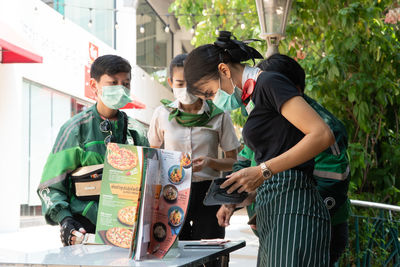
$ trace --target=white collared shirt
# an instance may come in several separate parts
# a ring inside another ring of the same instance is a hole
[[[234,130],[233,124],[229,113],[225,112],[217,115],[207,124],[208,127],[185,127],[177,123],[175,119],[169,121],[168,118],[170,113],[163,105],[156,108],[151,121],[148,133],[149,142],[151,146],[159,147],[163,145],[165,149],[192,153],[192,160],[200,156],[207,156],[213,158],[218,158],[218,145],[224,151],[230,151],[239,148],[240,144]],[[219,177],[220,172],[210,168],[206,167],[202,171],[194,173],[191,181],[196,182],[207,180],[211,180]],[[208,104],[203,100],[203,105],[198,114],[209,111]],[[169,105],[180,109],[179,110],[183,111],[179,106],[179,101],[176,100]]]

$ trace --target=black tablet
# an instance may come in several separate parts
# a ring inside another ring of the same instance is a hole
[[[247,198],[248,194],[249,193],[245,192],[240,193],[236,190],[230,194],[226,191],[233,185],[231,185],[225,188],[220,188],[220,185],[225,182],[228,178],[217,178],[212,181],[212,182],[205,197],[203,201],[204,206],[209,206],[227,204],[238,204],[242,202]]]

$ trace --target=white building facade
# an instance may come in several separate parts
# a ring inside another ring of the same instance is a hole
[[[165,31],[166,23],[150,3],[144,0],[89,0],[85,1],[71,0],[46,1],[34,0],[0,0],[0,25],[6,25],[12,33],[20,36],[30,44],[36,53],[43,57],[43,63],[33,64],[0,64],[0,119],[2,131],[0,141],[1,150],[0,165],[0,213],[5,220],[0,220],[0,232],[8,232],[18,230],[20,223],[21,206],[30,211],[40,211],[40,201],[36,194],[36,189],[40,181],[43,167],[59,130],[60,126],[72,116],[94,103],[85,93],[90,65],[96,57],[106,54],[117,54],[127,59],[132,65],[131,95],[138,101],[146,105],[145,109],[127,110],[128,114],[145,124],[149,124],[153,112],[163,98],[173,99],[172,91],[166,87],[166,79],[168,64],[175,55],[190,50],[188,43],[188,35],[172,25],[170,33]],[[185,36],[186,40],[174,38],[175,33],[180,36]],[[8,36],[0,36],[7,41]]]

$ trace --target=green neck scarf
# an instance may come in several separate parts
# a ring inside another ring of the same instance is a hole
[[[173,102],[167,99],[163,99],[160,101],[170,112],[168,120],[170,121],[175,118],[177,123],[185,127],[212,127],[209,125],[207,125],[211,119],[212,119],[217,115],[223,113],[224,111],[215,106],[211,100],[205,100],[209,107],[209,111],[205,112],[201,114],[194,114],[181,111],[177,108],[174,108],[169,105]]]

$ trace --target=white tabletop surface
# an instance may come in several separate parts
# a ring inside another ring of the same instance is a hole
[[[16,266],[20,265],[26,266],[41,265],[39,266],[56,265],[81,266],[174,266],[195,266],[215,259],[220,256],[228,254],[245,246],[245,241],[234,241],[227,243],[223,249],[186,249],[182,246],[189,243],[193,243],[193,241],[179,241],[179,248],[174,249],[162,260],[152,258],[149,255],[144,261],[133,261],[128,258],[128,250],[120,248],[104,245],[77,245],[39,252],[34,252],[26,253],[13,251],[5,249],[0,249],[0,265],[10,266],[11,265]]]

